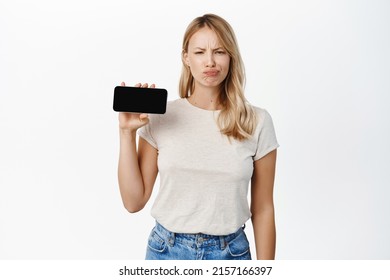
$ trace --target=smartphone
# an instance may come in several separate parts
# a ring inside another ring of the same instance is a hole
[[[167,90],[160,88],[146,88],[136,87],[116,86],[114,90],[113,110],[119,112],[147,113],[158,114],[163,114],[166,112],[167,98]]]

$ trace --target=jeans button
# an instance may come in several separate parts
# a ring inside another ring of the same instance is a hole
[[[203,241],[204,241],[202,237],[199,237],[198,239],[198,243],[203,243]]]

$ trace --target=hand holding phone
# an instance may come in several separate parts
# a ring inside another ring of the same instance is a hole
[[[121,85],[116,87],[114,93],[114,100],[113,109],[119,112],[119,125],[121,130],[129,132],[134,132],[139,128],[145,125],[149,122],[148,113],[165,113],[166,109],[167,95],[167,91],[164,89],[156,89],[154,84],[152,84],[149,89],[147,83],[143,84],[139,83],[132,87],[126,87],[123,81]]]
[[[133,87],[119,86],[115,87],[114,94],[114,102],[113,107],[114,111],[120,112],[143,113],[164,114],[166,110],[167,98],[167,90],[160,88],[147,88],[147,83],[145,87]]]

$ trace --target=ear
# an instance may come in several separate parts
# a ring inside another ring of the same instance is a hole
[[[187,52],[183,50],[182,55],[182,59],[184,64],[188,66],[189,66],[189,61],[188,54]]]

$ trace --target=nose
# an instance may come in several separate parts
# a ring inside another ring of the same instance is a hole
[[[215,65],[215,61],[213,53],[211,52],[212,53],[208,53],[206,62],[206,67],[214,67]]]

